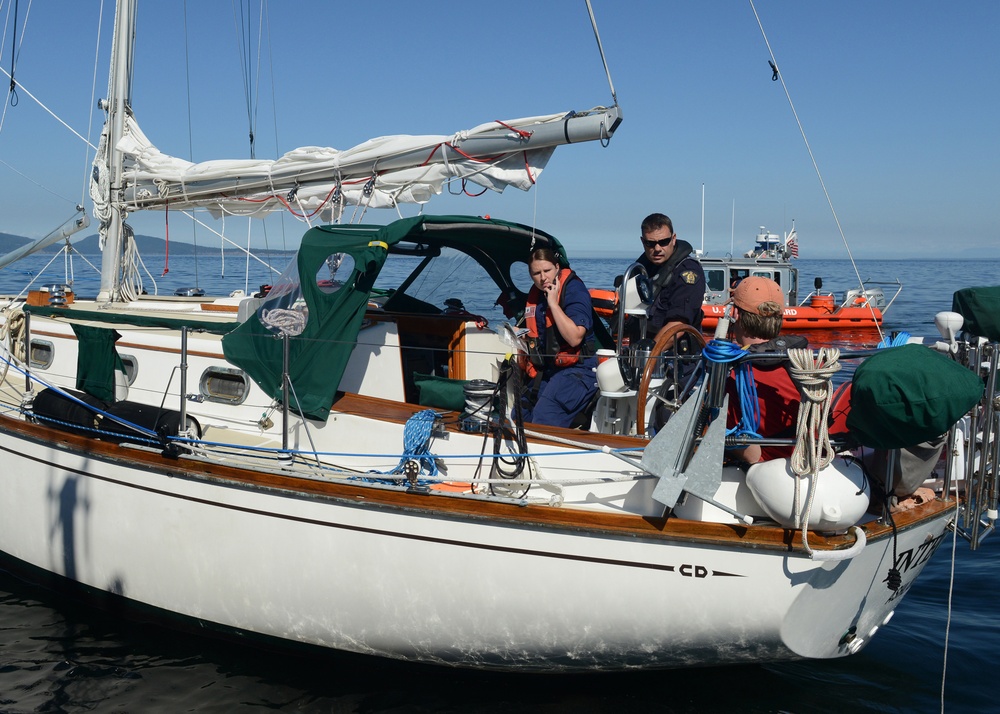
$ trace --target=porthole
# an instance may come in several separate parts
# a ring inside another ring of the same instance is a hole
[[[131,386],[135,381],[138,369],[138,364],[136,359],[134,356],[126,354],[119,354],[120,358],[124,366],[127,385]]]
[[[336,292],[353,273],[355,266],[355,262],[352,255],[345,253],[336,253],[329,256],[319,270],[316,277],[317,285],[321,292],[328,294]]]
[[[244,402],[248,395],[250,383],[246,374],[242,371],[234,368],[210,367],[202,375],[199,387],[200,393],[206,401],[231,404],[240,404]]]
[[[54,347],[53,343],[45,340],[33,339],[30,342],[29,359],[29,367],[36,369],[48,369],[52,364],[54,357]]]

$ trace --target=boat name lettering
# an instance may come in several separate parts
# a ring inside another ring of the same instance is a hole
[[[784,315],[789,316],[793,316],[797,315],[797,310],[793,308],[786,308],[784,311]]]
[[[683,564],[678,569],[680,575],[687,577],[703,578],[707,577],[709,573],[708,569],[703,566],[688,564]]]
[[[908,549],[898,554],[893,565],[902,574],[919,567],[926,563],[936,550],[945,535],[943,533],[930,541],[926,541],[915,548]]]

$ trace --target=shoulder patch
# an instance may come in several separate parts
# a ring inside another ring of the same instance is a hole
[[[688,270],[681,273],[681,278],[688,284],[694,284],[697,280],[697,276],[695,272],[690,270]]]

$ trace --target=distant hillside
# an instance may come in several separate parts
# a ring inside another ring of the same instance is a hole
[[[11,234],[0,232],[0,255],[2,255],[12,251],[31,241],[29,239]]]

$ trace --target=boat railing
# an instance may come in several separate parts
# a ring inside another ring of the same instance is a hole
[[[960,504],[959,514],[953,526],[957,534],[968,541],[972,550],[977,550],[985,538],[996,530],[1000,489],[1000,404],[997,393],[997,373],[1000,366],[1000,342],[964,335],[962,340],[951,339],[941,331],[947,341],[934,344],[937,350],[948,353],[982,378],[985,387],[982,399],[965,417],[950,429],[947,435],[944,493],[957,493]]]
[[[903,286],[901,282],[898,278],[890,281],[878,281],[868,278],[861,282],[865,298],[876,291],[882,295],[882,300],[884,303],[884,292],[880,286],[894,287],[895,291],[891,299],[884,306],[880,304],[875,304],[884,314],[891,306],[901,292]],[[861,296],[860,291],[852,290],[845,295],[845,307],[851,302],[852,296]]]

